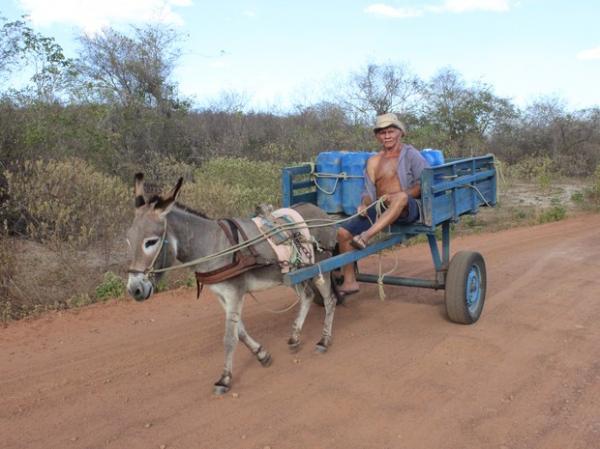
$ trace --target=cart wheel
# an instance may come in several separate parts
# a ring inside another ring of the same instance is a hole
[[[450,263],[446,279],[445,294],[445,300],[447,313],[450,320],[457,323],[464,324],[470,324],[474,323],[479,319],[484,305],[486,290],[486,269],[483,257],[478,252],[462,251],[455,254]]]

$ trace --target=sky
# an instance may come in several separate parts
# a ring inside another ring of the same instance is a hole
[[[197,105],[209,103],[223,92],[238,92],[252,108],[267,109],[322,100],[335,85],[368,64],[404,64],[425,81],[439,70],[450,67],[461,73],[468,82],[483,82],[491,85],[497,95],[508,98],[523,107],[541,97],[558,97],[565,100],[568,107],[576,109],[600,105],[600,0],[305,0],[301,1],[251,0],[0,0],[0,15],[12,20],[26,14],[35,30],[58,41],[68,56],[76,57],[78,48],[77,37],[83,33],[94,34],[108,26],[123,30],[130,25],[164,22],[181,33],[183,53],[174,74],[181,94],[192,97]]]

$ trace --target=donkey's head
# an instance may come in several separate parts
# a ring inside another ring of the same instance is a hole
[[[169,248],[167,234],[167,215],[174,205],[184,178],[180,178],[174,188],[165,195],[159,195],[146,200],[144,193],[144,183],[142,173],[137,173],[134,179],[135,215],[133,222],[127,233],[127,240],[129,247],[129,275],[127,287],[128,292],[136,301],[142,301],[149,298],[155,289],[148,276],[154,270],[162,268],[171,263],[175,255]]]

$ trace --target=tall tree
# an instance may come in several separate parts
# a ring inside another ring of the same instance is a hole
[[[73,62],[64,55],[62,47],[52,37],[48,37],[36,32],[23,20],[8,22],[0,16],[0,22],[4,22],[0,28],[0,75],[7,80],[10,73],[23,70],[31,75],[32,88],[27,88],[22,93],[33,93],[34,99],[49,102],[57,101],[62,93],[67,87],[74,74]]]
[[[425,95],[426,101],[425,118],[445,136],[450,144],[460,146],[475,139],[483,142],[493,128],[504,121],[508,120],[515,115],[515,109],[510,101],[494,95],[490,86],[482,83],[476,83],[469,86],[464,80],[461,75],[452,69],[446,68],[437,73],[428,84]]]
[[[368,64],[367,66],[351,75],[349,84],[340,102],[351,114],[358,118],[369,119],[374,115],[382,114],[390,112],[399,112],[403,114],[410,114],[416,112],[418,101],[422,86],[420,79],[410,71],[406,65],[398,64]]]
[[[86,88],[96,100],[128,106],[135,104],[153,108],[169,109],[178,105],[176,95],[176,85],[171,76],[176,62],[180,55],[180,49],[175,46],[178,36],[174,30],[158,25],[150,25],[140,28],[134,27],[131,37],[112,28],[104,29],[102,33],[91,36],[85,35],[80,38],[81,49],[77,64]]]

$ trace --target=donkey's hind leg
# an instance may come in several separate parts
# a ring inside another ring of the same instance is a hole
[[[314,296],[314,292],[310,287],[307,282],[303,282],[295,285],[294,288],[300,300],[300,307],[296,318],[293,324],[291,336],[288,340],[288,347],[292,353],[300,349],[300,337],[303,325],[311,305]]]
[[[255,355],[262,366],[266,367],[270,366],[272,362],[272,358],[269,352],[260,344],[255,340],[246,332],[245,327],[241,319],[238,324],[238,334],[239,338],[251,352]]]
[[[331,282],[331,276],[324,276],[317,281],[313,281],[314,284],[318,289],[323,299],[325,308],[325,314],[324,325],[321,338],[316,347],[316,351],[323,353],[327,351],[332,342],[332,328],[334,315],[337,299],[332,291]]]

